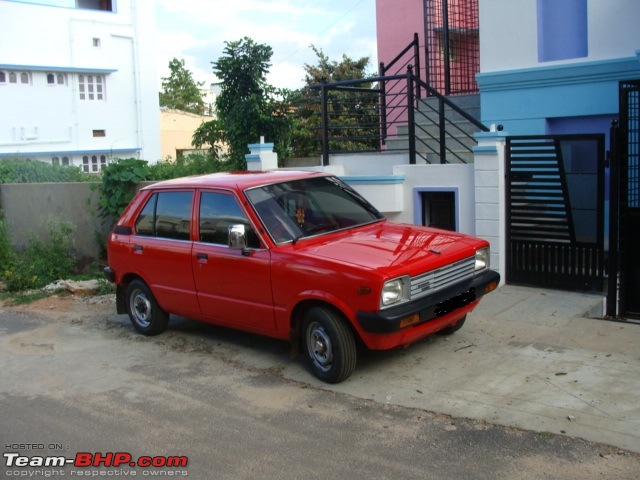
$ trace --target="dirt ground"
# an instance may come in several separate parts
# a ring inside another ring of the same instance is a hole
[[[264,478],[279,471],[283,478],[297,478],[329,466],[335,475],[356,479],[368,470],[367,478],[408,478],[633,479],[640,468],[640,456],[620,449],[562,436],[496,426],[485,422],[459,418],[359,398],[291,380],[273,365],[292,363],[284,344],[176,318],[166,334],[149,338],[136,334],[125,316],[115,315],[115,295],[85,296],[58,294],[32,303],[0,309],[27,321],[38,316],[36,328],[10,335],[9,341],[1,342],[5,354],[11,352],[23,359],[19,363],[6,356],[6,366],[0,366],[0,404],[4,413],[0,431],[13,432],[11,440],[34,439],[69,442],[71,450],[85,451],[143,445],[150,451],[188,452],[190,459],[189,477],[207,478],[206,472],[219,471],[221,478]],[[40,422],[30,423],[35,411],[52,411],[59,420],[48,428]],[[30,369],[29,381],[20,386],[13,381]],[[234,448],[210,449],[216,443]],[[60,373],[73,370],[73,379]],[[104,432],[99,440],[91,431]],[[163,424],[151,419],[163,417]]]

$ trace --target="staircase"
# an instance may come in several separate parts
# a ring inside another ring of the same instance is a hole
[[[418,108],[415,112],[415,142],[417,163],[437,164],[444,163],[473,163],[473,155],[472,148],[477,145],[474,135],[480,130],[463,116],[447,105],[445,105],[444,112],[445,161],[441,163],[441,156],[439,114],[439,100],[436,96],[420,100]],[[446,97],[447,99],[476,119],[480,120],[480,98],[478,94]],[[387,151],[405,151],[409,149],[409,128],[407,124],[397,125],[397,135],[386,139]]]

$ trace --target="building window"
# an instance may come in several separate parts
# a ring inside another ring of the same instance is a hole
[[[66,75],[61,73],[57,74],[49,73],[46,76],[47,80],[47,84],[52,86],[59,85],[66,85]]]
[[[7,83],[16,84],[31,85],[31,74],[28,72],[15,72],[11,71],[7,72],[3,71],[0,71],[0,84]]]
[[[422,204],[422,224],[429,227],[439,228],[445,230],[456,231],[456,213],[455,192],[451,191],[425,191],[420,193]]]
[[[107,155],[103,154],[103,155],[83,155],[82,171],[86,173],[97,173],[107,166],[108,162],[107,159]],[[63,163],[64,165],[64,158]]]
[[[110,12],[114,12],[113,4],[113,0],[10,0],[12,1],[22,3],[27,3],[48,6],[77,9],[89,9],[106,11]]]
[[[77,0],[76,4],[77,8],[86,9],[100,10],[113,12],[112,0]]]
[[[93,38],[92,41],[93,47],[99,48],[101,46],[101,42],[100,38]]]
[[[92,131],[93,137],[106,137],[106,131],[104,130],[94,130]]]
[[[538,56],[540,62],[544,62],[588,57],[588,29],[587,0],[537,0],[538,30]]]
[[[105,88],[105,80],[103,75],[79,75],[78,79],[79,81],[79,96],[80,100],[91,100],[89,101],[97,100],[101,101],[104,100]]]
[[[70,166],[72,164],[69,156],[63,156],[61,157],[56,156],[52,157],[52,165]]]

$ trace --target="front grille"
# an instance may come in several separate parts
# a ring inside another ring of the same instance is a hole
[[[411,300],[418,299],[455,284],[473,276],[475,271],[475,257],[471,257],[460,261],[417,276],[411,279]]]

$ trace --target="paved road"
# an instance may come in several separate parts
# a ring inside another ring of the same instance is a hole
[[[395,406],[380,399],[363,399],[283,378],[279,365],[290,365],[287,344],[180,319],[172,320],[171,330],[152,339],[135,334],[126,317],[112,314],[113,305],[76,303],[71,311],[59,311],[59,307],[39,313],[0,308],[0,438],[4,454],[16,451],[27,457],[52,455],[72,458],[79,452],[129,452],[134,456],[188,456],[187,467],[147,469],[127,467],[107,469],[83,468],[79,472],[128,475],[150,473],[202,479],[318,478],[521,479],[636,479],[640,466],[640,455],[559,435],[521,431],[476,421],[436,415],[419,409]],[[6,476],[33,475],[79,473],[76,468],[5,467]],[[32,450],[21,444],[36,444]]]

